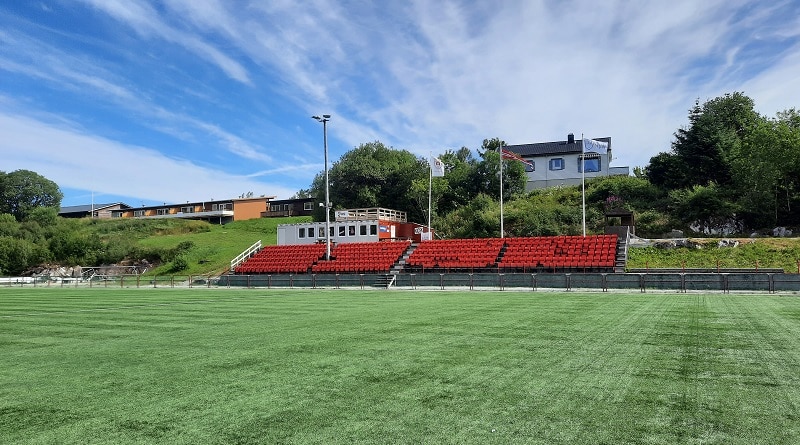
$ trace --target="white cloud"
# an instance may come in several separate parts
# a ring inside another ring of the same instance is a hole
[[[281,185],[255,181],[247,177],[234,175],[196,165],[188,160],[171,158],[153,149],[131,146],[107,139],[82,133],[72,128],[29,118],[0,113],[0,131],[4,136],[0,141],[0,156],[3,160],[4,171],[23,169],[35,171],[65,188],[99,191],[105,194],[168,202],[198,201],[214,198],[221,199],[232,198],[250,190],[258,195],[264,194],[287,197],[296,192]]]

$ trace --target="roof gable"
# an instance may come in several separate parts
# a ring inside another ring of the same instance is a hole
[[[522,156],[529,157],[546,156],[564,154],[579,154],[583,152],[583,141],[577,138],[572,144],[567,141],[559,141],[512,145],[506,145],[506,149]],[[611,137],[593,138],[592,139],[608,143],[609,149],[611,148]]]

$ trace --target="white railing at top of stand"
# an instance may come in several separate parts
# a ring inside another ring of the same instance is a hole
[[[231,259],[230,265],[230,269],[233,270],[240,264],[251,257],[253,253],[259,251],[262,247],[262,242],[263,241],[259,240],[251,246],[232,260]]]

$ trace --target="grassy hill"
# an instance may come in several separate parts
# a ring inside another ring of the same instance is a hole
[[[310,217],[287,217],[285,218],[263,218],[234,222],[224,225],[209,225],[209,230],[204,232],[168,234],[155,234],[139,241],[142,246],[154,248],[168,249],[175,248],[185,242],[192,242],[192,247],[187,249],[183,255],[186,260],[187,268],[181,271],[180,275],[199,274],[219,274],[228,268],[231,260],[260,239],[264,245],[277,244],[277,225],[310,221]],[[152,274],[165,274],[170,273],[171,266],[170,262],[152,270]]]

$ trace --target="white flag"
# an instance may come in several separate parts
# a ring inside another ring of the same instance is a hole
[[[441,160],[435,157],[431,157],[431,163],[430,161],[431,169],[431,176],[436,177],[444,177],[445,173],[444,165]]]
[[[608,142],[597,141],[592,139],[588,139],[584,138],[583,141],[583,146],[584,152],[591,151],[596,152],[600,152],[604,151],[608,149]]]

